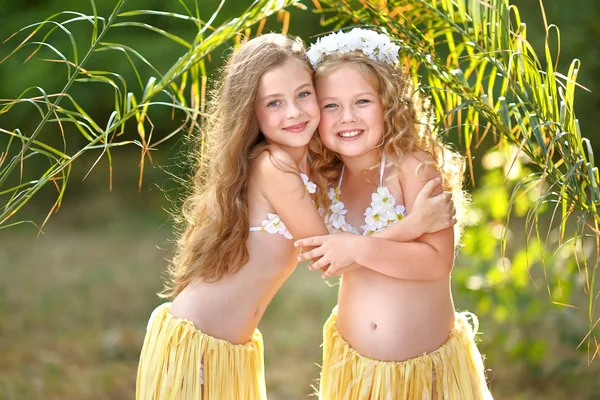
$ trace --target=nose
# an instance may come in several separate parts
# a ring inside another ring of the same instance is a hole
[[[292,119],[294,119],[300,116],[302,112],[300,106],[295,102],[289,102],[287,107],[286,110],[286,114],[287,118]]]
[[[351,107],[344,107],[341,112],[340,123],[347,123],[356,122],[356,117]]]

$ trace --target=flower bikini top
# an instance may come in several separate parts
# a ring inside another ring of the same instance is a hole
[[[345,219],[346,210],[344,204],[340,199],[342,182],[344,171],[343,167],[337,187],[329,189],[328,196],[331,201],[329,209],[325,212],[322,208],[320,213],[324,214],[325,223],[330,233],[345,232],[349,232],[357,234],[368,235],[382,230],[396,223],[406,216],[406,210],[404,205],[396,205],[396,200],[387,187],[383,185],[383,180],[385,164],[385,153],[383,153],[381,160],[379,181],[379,185],[376,192],[372,194],[372,199],[370,207],[368,207],[365,213],[365,225],[360,226],[362,233],[356,228],[347,223]]]
[[[272,234],[276,234],[278,233],[282,235],[287,239],[293,239],[293,237],[285,225],[277,214],[267,213],[267,219],[263,220],[261,226],[249,227],[251,232],[257,231],[262,232],[266,232]],[[306,174],[300,173],[300,176],[309,194],[314,194],[316,191],[316,185],[312,182],[311,182]]]

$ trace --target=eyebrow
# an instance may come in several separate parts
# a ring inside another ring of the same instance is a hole
[[[274,97],[281,97],[284,95],[280,93],[274,93],[272,94],[271,94],[261,97],[260,100],[263,100]],[[301,85],[295,89],[296,92],[306,87],[308,87],[312,86],[312,84],[307,82],[307,83]]]
[[[376,95],[372,92],[362,92],[352,96],[355,97],[361,97],[366,95],[370,96],[374,96]],[[329,96],[331,97],[325,97],[320,100],[322,101],[333,100],[337,100],[337,97],[333,97]]]

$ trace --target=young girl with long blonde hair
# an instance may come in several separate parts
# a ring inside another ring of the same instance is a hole
[[[356,28],[349,32],[332,34],[321,39],[308,52],[315,69],[315,81],[321,114],[319,136],[322,143],[321,154],[313,165],[317,174],[328,177],[333,186],[326,197],[321,195],[330,232],[341,233],[296,241],[297,246],[319,246],[301,255],[300,259],[320,258],[311,268],[328,268],[326,275],[344,274],[339,288],[338,303],[324,327],[323,363],[320,384],[320,398],[324,400],[439,399],[464,400],[491,398],[485,379],[482,358],[474,342],[477,323],[473,314],[455,312],[450,287],[450,274],[453,266],[456,237],[451,228],[423,235],[413,241],[401,242],[374,240],[369,234],[383,231],[400,216],[411,215],[417,195],[431,175],[440,175],[445,189],[453,192],[459,211],[464,198],[461,185],[464,161],[459,155],[449,150],[432,131],[429,110],[414,92],[410,79],[397,68],[398,48],[386,35]],[[475,333],[468,321],[469,316],[475,320]]]
[[[310,166],[308,146],[318,125],[320,116],[313,84],[312,70],[301,42],[276,34],[268,34],[248,41],[237,49],[225,65],[221,81],[214,94],[202,136],[198,138],[198,161],[190,193],[183,205],[184,228],[176,246],[176,252],[171,264],[165,297],[173,298],[172,302],[161,305],[151,314],[139,364],[137,382],[137,399],[261,400],[266,398],[263,358],[263,341],[257,326],[271,299],[295,268],[300,250],[294,247],[292,239],[328,233],[322,218],[318,213],[311,195],[319,185],[324,191],[324,181]],[[429,196],[437,183],[432,181],[420,196],[420,213],[398,225],[393,235],[409,240],[427,231],[436,231],[452,224],[452,203],[443,196]]]

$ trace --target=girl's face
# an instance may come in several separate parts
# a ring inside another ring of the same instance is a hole
[[[258,91],[258,101],[255,111],[258,121],[260,130],[266,138],[267,142],[279,145],[284,148],[296,148],[307,146],[318,126],[320,116],[311,74],[306,69],[299,61],[290,58],[282,65],[271,69],[264,73],[259,82]]]
[[[361,156],[368,153],[381,144],[384,126],[382,105],[379,93],[367,82],[356,68],[350,65],[345,65],[323,77],[318,78],[316,84],[321,115],[319,127],[319,134],[324,145],[341,156],[349,158]]]

